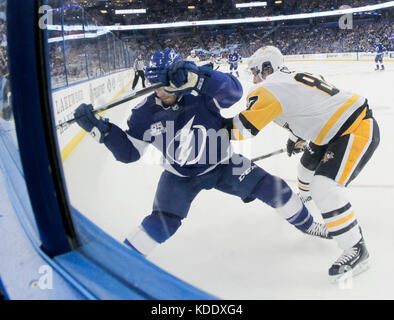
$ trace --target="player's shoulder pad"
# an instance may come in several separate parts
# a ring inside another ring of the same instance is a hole
[[[247,98],[248,102],[250,98],[256,96],[258,97],[260,101],[270,102],[272,99],[273,94],[270,89],[270,85],[265,80],[264,83],[260,83],[256,84],[251,87],[247,96]]]
[[[138,118],[137,122],[138,121],[149,121],[148,119],[150,118],[153,113],[155,109],[155,106],[157,106],[156,97],[153,93],[142,100],[135,106],[131,109],[131,113],[127,121],[130,127],[131,122],[133,122]]]

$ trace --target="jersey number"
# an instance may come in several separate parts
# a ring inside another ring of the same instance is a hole
[[[335,94],[339,93],[339,89],[338,89],[331,85],[321,79],[317,78],[313,75],[309,73],[297,73],[294,78],[295,80],[304,84],[310,87],[314,87],[332,96],[337,95]]]
[[[252,96],[248,99],[247,110],[250,110],[257,101],[259,97],[257,96]]]

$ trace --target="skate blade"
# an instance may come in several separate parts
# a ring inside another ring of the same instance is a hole
[[[370,266],[369,259],[367,259],[362,262],[358,264],[355,268],[350,271],[337,275],[333,276],[329,276],[330,282],[330,283],[335,284],[342,282],[344,282],[368,270]]]

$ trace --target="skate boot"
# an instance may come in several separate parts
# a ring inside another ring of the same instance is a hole
[[[330,236],[328,230],[324,224],[316,222],[313,222],[311,226],[305,231],[302,231],[306,234],[319,237],[325,239],[332,239],[332,236]]]
[[[332,283],[342,281],[351,277],[355,276],[368,269],[369,265],[369,254],[366,248],[363,237],[359,242],[349,249],[345,250],[341,256],[336,260],[329,270],[329,276]]]

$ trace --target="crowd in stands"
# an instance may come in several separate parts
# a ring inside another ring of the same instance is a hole
[[[6,36],[7,30],[6,30],[5,1],[3,0],[1,1],[0,2],[0,78],[8,74],[7,52],[7,41]]]
[[[331,53],[332,52],[373,52],[376,39],[381,40],[388,50],[392,49],[392,40],[388,40],[388,36],[394,33],[394,29],[392,20],[382,20],[384,21],[354,25],[351,30],[334,27],[315,26],[294,28],[280,28],[267,36],[264,35],[268,32],[245,32],[241,37],[243,45],[248,47],[248,53],[253,52],[263,45],[275,45],[285,54]]]
[[[131,48],[143,54],[147,60],[155,50],[171,46],[177,50],[186,58],[192,49],[213,52],[226,52],[231,47],[236,46],[242,56],[248,56],[262,46],[273,45],[279,48],[285,55],[316,53],[349,52],[372,52],[377,38],[381,41],[388,50],[394,50],[392,41],[387,37],[394,33],[393,19],[384,19],[377,22],[370,22],[354,25],[352,29],[341,29],[337,26],[303,25],[291,28],[287,26],[265,27],[249,29],[242,25],[236,28],[217,31],[189,31],[189,34],[167,34],[164,40],[156,35],[152,36],[146,35],[145,40],[129,38],[125,40]]]
[[[85,7],[88,13],[96,17],[103,23],[112,24],[119,23],[123,25],[157,23],[164,23],[180,21],[207,20],[217,19],[238,18],[265,16],[273,16],[285,14],[306,13],[318,11],[326,11],[338,9],[344,5],[349,5],[355,7],[384,2],[384,0],[373,1],[369,0],[285,0],[280,4],[273,3],[265,7],[236,8],[235,3],[243,1],[202,0],[198,1],[188,0],[139,0],[131,2],[118,2],[114,5],[108,4],[104,6],[102,1],[94,0],[90,0]],[[137,9],[139,8],[148,8],[146,13],[142,14],[134,14],[120,15],[114,14],[114,10],[119,9]],[[190,10],[187,6],[193,6]],[[102,12],[103,8],[107,11]]]
[[[352,30],[338,28],[338,26],[329,26],[309,24],[292,27],[285,25],[255,27],[251,28],[241,24],[236,27],[211,30],[200,28],[185,29],[168,32],[154,30],[139,34],[130,35],[123,38],[123,43],[131,54],[128,61],[133,61],[137,54],[142,54],[147,62],[154,51],[168,47],[176,49],[185,59],[194,48],[202,61],[208,58],[208,54],[202,52],[217,52],[217,58],[225,58],[229,47],[236,47],[242,56],[247,57],[260,47],[268,45],[276,46],[286,55],[297,54],[341,52],[373,52],[376,39],[380,39],[388,50],[394,50],[392,41],[387,38],[394,33],[393,19],[382,19],[378,22],[372,21],[354,25]],[[67,66],[75,66],[68,73],[73,82],[86,77],[85,56],[81,52],[87,54],[90,76],[106,74],[111,70],[99,71],[99,64],[107,66],[108,59],[105,53],[97,55],[97,46],[91,45],[76,46],[72,49],[66,50]],[[64,62],[59,58],[58,70],[61,80],[61,75],[64,71]],[[61,56],[63,52],[58,48],[56,53]],[[103,52],[107,52],[105,45]]]
[[[394,33],[393,18],[390,14],[377,20],[371,19],[355,24],[352,29],[341,30],[337,24],[331,25],[308,21],[294,26],[290,23],[264,24],[257,25],[241,24],[231,26],[199,27],[176,29],[160,29],[126,33],[107,33],[95,38],[50,42],[49,49],[52,83],[55,88],[67,84],[103,75],[131,66],[136,56],[142,54],[146,62],[155,50],[173,47],[186,58],[194,48],[202,60],[207,59],[210,52],[216,52],[218,58],[224,57],[230,47],[236,47],[242,57],[247,57],[260,47],[268,45],[275,45],[285,54],[298,54],[340,52],[372,51],[377,38],[381,40],[388,50],[394,50],[392,41],[387,38]],[[195,1],[177,0],[155,1],[151,0],[137,0],[132,3],[138,5],[145,5],[152,9],[149,14],[157,14],[151,22],[161,22],[181,20],[193,20],[205,18],[215,18],[240,17],[248,11],[236,10],[233,1],[201,0],[194,10],[184,10],[185,6],[196,2]],[[345,4],[356,6],[371,4],[371,0],[331,0],[321,1],[287,0],[283,6],[255,9],[246,14],[282,14],[328,10],[336,9]],[[64,22],[68,25],[81,24],[82,16],[88,24],[109,25],[110,21],[103,19],[110,17],[102,14],[96,15],[94,6],[85,8],[90,14],[82,14],[82,8],[74,5],[74,0],[64,0]],[[5,6],[5,0],[0,0],[0,77],[7,73]],[[61,31],[50,31],[49,38],[62,37]],[[65,36],[80,34],[82,31],[66,31]],[[60,17],[55,17],[55,21],[61,21]],[[61,0],[52,0],[61,3]]]

